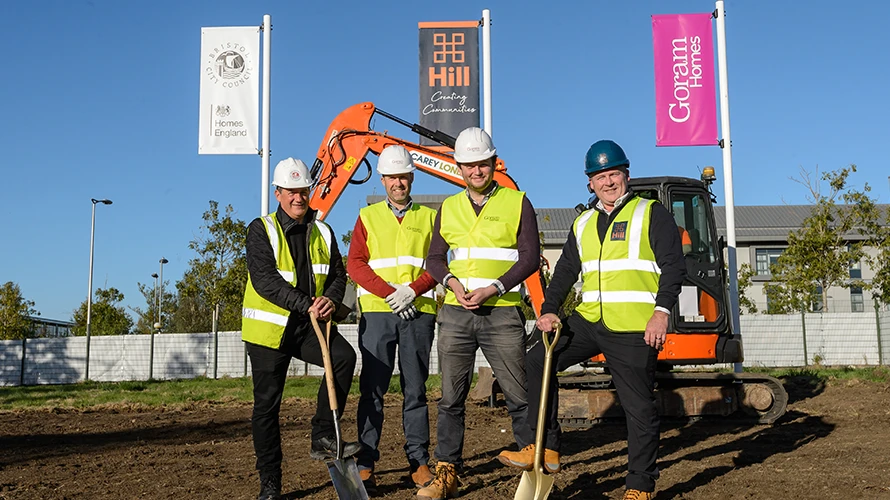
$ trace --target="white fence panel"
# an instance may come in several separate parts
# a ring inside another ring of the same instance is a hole
[[[744,366],[758,367],[800,366],[804,365],[802,327],[800,314],[796,315],[744,315],[740,317],[741,336],[743,344]]]
[[[0,386],[18,385],[21,381],[22,361],[22,354],[23,342],[15,340],[0,340]]]
[[[890,312],[886,311],[878,312],[878,320],[881,336],[881,348],[882,358],[881,360],[883,364],[890,364]]]
[[[823,314],[806,314],[807,352],[808,362],[826,365],[859,365],[876,364],[878,360],[877,330],[875,319],[872,314],[854,313],[827,313]]]
[[[219,332],[218,337],[217,377],[242,377],[247,375],[251,372],[245,370],[245,348],[241,338],[240,332]],[[212,363],[209,375],[212,376]]]
[[[26,362],[24,382],[25,385],[76,383],[84,379],[84,374],[86,351],[86,337],[75,337],[73,338],[53,338],[29,339],[26,344]]]
[[[90,379],[96,381],[110,382],[114,381],[143,380],[148,379],[148,356],[150,341],[150,335],[125,335],[121,336],[91,336],[90,369]]]
[[[192,378],[202,376],[208,376],[208,368],[212,371],[212,363],[211,352],[213,335],[209,333],[199,334],[168,334],[156,335],[155,342],[154,367],[154,378],[167,380],[174,379]]]

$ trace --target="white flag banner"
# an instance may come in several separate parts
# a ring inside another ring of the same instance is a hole
[[[259,77],[258,62],[260,58],[259,43],[259,26],[249,27],[202,27],[201,50],[199,144],[198,154],[257,154],[259,141]]]

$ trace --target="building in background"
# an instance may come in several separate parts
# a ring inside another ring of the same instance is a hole
[[[33,337],[38,338],[69,337],[73,335],[72,330],[75,324],[73,322],[49,319],[40,317],[32,316],[31,319],[33,326]]]

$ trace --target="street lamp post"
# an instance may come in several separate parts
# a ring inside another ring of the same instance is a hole
[[[91,199],[92,205],[91,228],[90,259],[89,263],[88,296],[86,322],[86,349],[85,372],[85,380],[89,381],[90,351],[91,327],[91,311],[93,287],[92,285],[93,273],[94,249],[95,221],[96,205],[100,203],[107,205],[113,204],[110,199]]]
[[[157,320],[151,332],[149,367],[149,379],[153,379],[153,366],[154,344],[154,337],[155,331],[160,331],[162,324],[162,314],[161,310],[163,299],[163,265],[169,262],[167,259],[162,257],[159,261],[160,270],[158,274],[152,274],[160,279],[159,287],[156,283],[157,301]]]
[[[152,272],[151,277],[155,279],[155,283],[154,292],[156,303],[156,309],[159,309],[159,304],[160,296],[158,292],[158,279],[159,277],[158,273],[153,273]],[[152,325],[149,325],[151,330]]]
[[[162,315],[163,291],[164,284],[163,279],[163,265],[169,262],[167,259],[162,257],[159,261],[160,266],[160,270],[159,274],[160,278],[160,283],[158,305],[158,322],[157,328],[160,329],[162,322]]]
[[[159,322],[154,325],[149,324],[150,330],[150,346],[149,369],[149,380],[153,379],[153,363],[154,343],[154,339],[155,329],[159,327]],[[156,307],[159,311],[159,302],[160,296],[158,292],[158,283],[159,273],[152,273],[151,275],[155,280],[155,284],[154,291],[156,302]]]

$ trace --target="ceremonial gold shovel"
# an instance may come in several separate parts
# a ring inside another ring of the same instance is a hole
[[[545,349],[544,368],[542,378],[542,384],[536,430],[534,463],[532,471],[524,471],[513,500],[544,500],[548,498],[554,482],[553,477],[544,471],[544,432],[546,423],[547,405],[552,359],[552,355],[560,335],[562,323],[555,323],[555,331],[552,340],[548,340],[548,333],[542,331],[542,340]]]

